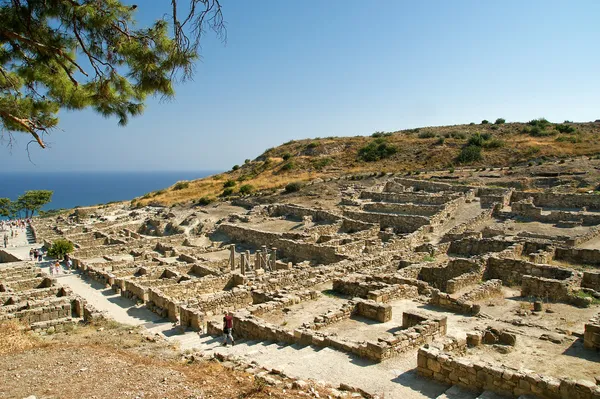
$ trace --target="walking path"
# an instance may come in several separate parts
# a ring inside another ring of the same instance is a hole
[[[221,346],[221,337],[202,336],[192,331],[182,332],[167,320],[160,317],[146,308],[116,294],[109,288],[77,272],[64,272],[56,277],[62,285],[70,287],[74,293],[84,298],[97,309],[106,312],[109,317],[121,323],[138,326],[142,325],[151,333],[162,334],[169,342],[178,343],[181,351],[190,350],[201,351],[208,355],[215,353],[238,355],[249,362],[256,361],[259,365],[280,370],[292,377],[326,382],[336,385],[343,383],[360,388],[386,398],[436,398],[447,390],[448,386],[417,376],[415,371],[416,361],[416,353],[412,353],[380,363],[375,363],[329,348],[319,348],[310,346],[282,345],[270,342],[245,341],[237,342],[235,346],[225,347]],[[30,246],[25,240],[20,248],[14,248],[15,252],[24,254],[27,260]],[[43,262],[40,266],[49,273],[49,265],[53,262]]]

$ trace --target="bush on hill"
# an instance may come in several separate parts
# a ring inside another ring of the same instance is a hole
[[[294,182],[287,184],[285,187],[285,193],[291,193],[300,191],[302,187],[302,184],[299,182]]]
[[[374,162],[383,159],[388,158],[393,155],[398,151],[396,147],[392,145],[387,143],[384,138],[379,138],[372,141],[367,145],[358,150],[358,158],[366,162]]]
[[[247,195],[254,191],[254,186],[250,185],[251,184],[247,184],[242,186],[239,188],[239,193],[242,195]]]
[[[504,124],[506,122],[504,118],[497,118],[495,122],[496,125]]]
[[[180,181],[182,182],[178,182],[173,186],[173,190],[175,191],[185,189],[189,187],[189,182],[185,181]]]
[[[482,159],[481,152],[481,147],[474,145],[469,145],[465,147],[464,146],[457,158],[457,161],[464,164],[478,161]]]
[[[236,182],[232,180],[227,180],[223,185],[224,188],[228,188],[233,187],[236,185]]]
[[[488,124],[489,124],[489,121],[487,120],[482,120],[481,124],[483,125]]]

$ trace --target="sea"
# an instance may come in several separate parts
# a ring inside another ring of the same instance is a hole
[[[50,190],[54,192],[51,202],[43,207],[42,210],[59,209],[63,208],[68,209],[78,206],[87,206],[101,204],[116,201],[130,200],[152,191],[166,188],[179,181],[196,179],[219,173],[219,171],[162,171],[160,172],[0,172],[0,198],[8,198],[14,201],[27,190]]]

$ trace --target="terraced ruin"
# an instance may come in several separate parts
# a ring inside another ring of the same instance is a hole
[[[83,279],[107,297],[130,301],[129,307],[153,312],[154,317],[143,319],[149,329],[164,326],[160,334],[183,343],[186,349],[232,354],[282,369],[287,374],[335,383],[357,395],[388,397],[490,397],[491,393],[513,397],[568,398],[600,398],[596,377],[600,375],[600,318],[598,306],[600,293],[600,195],[541,191],[529,192],[503,187],[465,185],[387,175],[353,179],[346,177],[313,181],[299,195],[250,196],[204,206],[146,207],[134,209],[120,203],[74,214],[34,220],[34,232],[37,242],[48,247],[54,239],[65,238],[76,244],[73,259],[77,272],[50,278],[44,268],[29,262],[6,263],[0,267],[1,317],[22,319],[35,330],[59,329],[75,321],[112,316],[82,291],[74,295],[67,279]],[[233,311],[235,347],[219,348],[224,311]]]

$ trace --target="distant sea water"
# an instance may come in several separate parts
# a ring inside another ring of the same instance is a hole
[[[9,197],[12,201],[28,190],[50,190],[54,192],[51,202],[42,208],[44,210],[70,208],[100,204],[116,201],[130,200],[149,192],[169,187],[178,181],[202,178],[220,172],[216,171],[178,172],[168,171],[170,172],[41,172],[37,173],[27,172],[0,172],[0,198]]]

